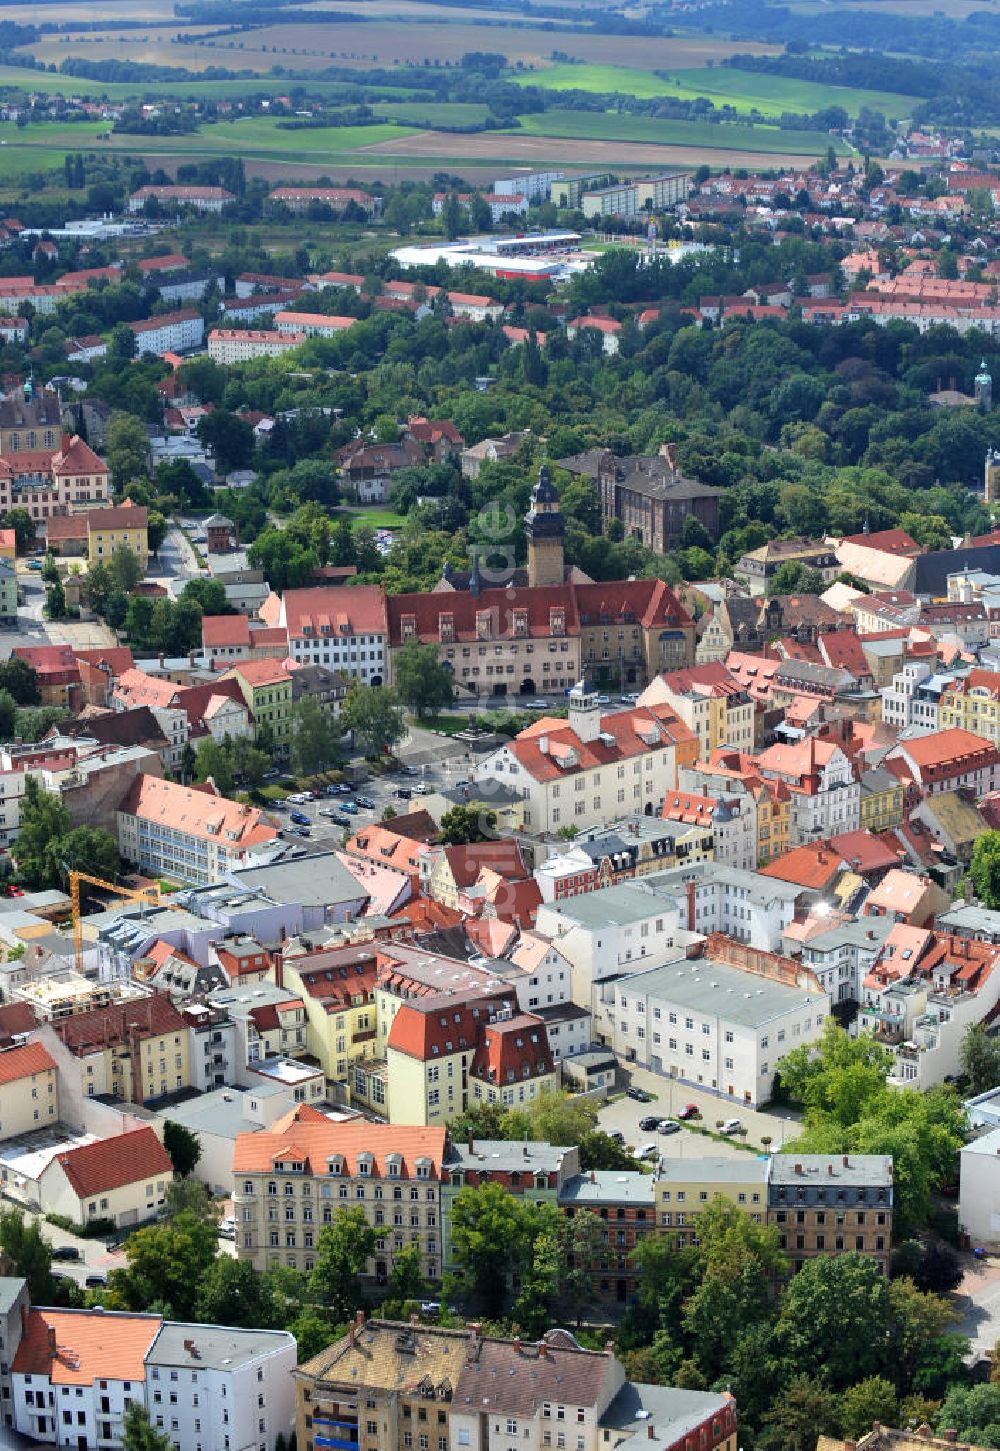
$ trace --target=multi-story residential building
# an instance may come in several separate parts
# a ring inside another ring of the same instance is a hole
[[[136,556],[145,574],[149,556],[148,535],[148,510],[142,506],[133,505],[129,499],[121,506],[89,511],[86,516],[88,561],[92,565],[110,560],[119,548],[127,549]]]
[[[933,661],[914,659],[905,662],[901,670],[893,675],[891,685],[882,690],[882,718],[885,723],[900,729],[910,726],[918,726],[935,732],[941,727],[940,708],[943,696],[956,682],[958,677],[950,673],[935,671]]]
[[[203,344],[205,332],[204,321],[200,312],[189,308],[138,321],[128,323],[136,337],[137,352],[139,356],[147,354],[161,356],[167,353],[182,353],[198,348]]]
[[[490,840],[461,846],[439,846],[420,843],[415,858],[420,890],[427,896],[453,909],[458,909],[461,893],[476,884],[484,870],[497,872],[511,883],[528,880],[530,874],[521,845],[516,840]],[[409,854],[405,846],[402,852]]]
[[[943,730],[954,727],[970,732],[996,745],[1000,745],[1000,674],[988,670],[972,669],[966,675],[951,682],[941,694],[938,721],[939,728]]]
[[[160,210],[175,212],[186,210],[217,214],[236,201],[236,197],[229,191],[219,186],[145,185],[129,196],[127,207],[129,213],[134,214],[143,211],[149,203],[155,203]]]
[[[841,568],[831,546],[824,542],[798,538],[774,540],[743,555],[734,567],[734,577],[745,584],[751,597],[761,597],[769,593],[769,583],[780,568],[787,563],[798,563],[821,574],[824,584],[829,584]]]
[[[85,1009],[39,1027],[35,1036],[56,1061],[61,1077],[61,1089],[71,1100],[108,1095],[136,1105],[191,1086],[190,1059],[190,1038],[187,1021],[166,996],[155,992],[118,1003]]]
[[[558,832],[564,824],[581,830],[628,812],[658,814],[666,793],[676,787],[679,767],[693,764],[697,754],[697,738],[667,706],[635,707],[603,714],[596,693],[580,682],[570,690],[568,722],[544,716],[510,742],[481,760],[472,772],[478,782],[494,777],[522,792],[525,803],[525,827],[532,833]]]
[[[709,942],[705,957],[678,960],[615,983],[613,1046],[620,1057],[667,1076],[702,1087],[732,1101],[755,1105],[770,1100],[774,1077],[786,1052],[820,1039],[831,1002],[812,972],[785,959],[750,953],[739,966],[712,956],[725,941],[718,937]]]
[[[660,1158],[653,1186],[655,1195],[656,1219],[659,1232],[670,1231],[678,1248],[697,1243],[697,1219],[713,1201],[720,1198],[735,1205],[756,1223],[764,1224],[767,1211],[768,1159],[741,1155],[736,1158],[713,1156],[685,1158]]]
[[[305,333],[290,333],[273,330],[254,330],[218,329],[210,331],[208,338],[208,355],[215,362],[224,365],[247,361],[255,358],[280,356],[301,344],[305,339]]]
[[[833,1003],[860,1002],[862,995],[862,983],[877,959],[893,924],[888,917],[866,917],[862,919],[842,921],[825,931],[812,933],[800,943],[794,943],[794,950],[800,950],[802,960],[814,973]]]
[[[742,871],[714,862],[701,862],[655,874],[649,882],[660,895],[674,897],[680,910],[679,926],[692,933],[721,935],[765,952],[780,952],[785,931],[794,916],[801,890],[799,886],[752,871]]]
[[[651,1176],[638,1172],[621,1174],[617,1171],[590,1171],[565,1179],[558,1192],[559,1208],[569,1220],[588,1212],[603,1221],[601,1250],[591,1266],[594,1291],[601,1301],[623,1304],[634,1300],[640,1273],[631,1253],[645,1236],[656,1229],[656,1181]],[[569,1254],[568,1263],[574,1268],[573,1256]]]
[[[261,618],[269,627],[281,627],[287,629],[289,654],[297,663],[322,665],[369,685],[385,684],[388,678],[388,626],[385,597],[376,586],[359,586],[355,588],[329,587],[285,591],[280,597],[272,593],[261,608]]]
[[[398,1005],[386,1035],[390,1119],[394,1123],[446,1124],[475,1102],[515,1107],[556,1086],[557,1074],[544,1023],[536,1014],[519,1012],[514,991],[504,983],[497,982],[489,988],[470,987],[463,1000],[450,993],[436,993]]]
[[[239,686],[254,722],[255,738],[272,744],[272,748],[283,755],[288,753],[291,736],[292,677],[280,661],[271,659],[241,661],[225,674],[223,678],[235,680]]]
[[[134,781],[117,811],[117,836],[122,856],[145,871],[189,884],[205,884],[218,881],[230,871],[264,857],[267,845],[277,840],[276,828],[267,825],[261,811],[232,801],[203,788],[189,788],[145,774]]]
[[[756,760],[757,773],[763,778],[782,782],[790,792],[791,822],[791,847],[858,829],[860,813],[860,788],[850,759],[836,743],[810,736],[792,745],[775,745],[760,753]]]
[[[54,391],[33,389],[29,384],[24,389],[12,391],[0,401],[0,454],[5,455],[22,451],[53,450],[58,447],[63,433],[59,395]]]
[[[791,1153],[772,1156],[767,1162],[767,1222],[779,1228],[780,1246],[795,1271],[803,1262],[826,1254],[853,1251],[868,1255],[888,1276],[892,1239],[893,1203],[893,1161],[890,1156],[849,1154],[831,1156]]]
[[[1000,748],[982,737],[961,728],[953,727],[903,741],[887,753],[886,762],[899,763],[897,769],[924,795],[968,787],[977,798],[1000,786]]]
[[[29,1042],[0,1051],[0,1141],[59,1123],[59,1109],[57,1064],[42,1043]]]
[[[25,1308],[19,1343],[12,1358],[12,1422],[22,1434],[63,1447],[122,1447],[125,1415],[131,1403],[145,1405],[151,1424],[177,1446],[225,1451],[232,1445],[269,1451],[278,1436],[291,1437],[294,1425],[295,1340],[286,1332],[187,1324],[162,1320],[161,1316],[107,1311]]]
[[[71,438],[64,437],[57,449],[21,450],[0,455],[0,508],[8,511],[12,508],[23,508],[37,521],[87,510],[91,506],[107,503],[109,492],[109,476],[106,464],[82,439],[75,435]]]
[[[580,628],[581,669],[586,679],[622,691],[654,679],[659,671],[675,669],[690,664],[694,657],[695,623],[672,589],[659,580],[630,580],[573,585]]]
[[[559,1202],[568,1182],[579,1176],[579,1148],[552,1145],[542,1141],[504,1141],[476,1140],[471,1138],[468,1142],[450,1142],[442,1169],[441,1192],[442,1236],[442,1262],[445,1273],[454,1269],[451,1252],[451,1211],[455,1198],[463,1189],[498,1183],[516,1197],[529,1197],[535,1204]]]
[[[747,693],[720,661],[666,673],[653,680],[640,697],[639,705],[667,704],[697,736],[700,758],[708,759],[713,751],[724,747],[750,752],[754,745],[754,704]]]
[[[290,942],[274,967],[276,980],[301,1002],[307,1024],[310,1051],[318,1059],[330,1085],[348,1081],[354,1060],[372,1054],[377,1034],[375,991],[378,972],[378,955],[372,942],[296,954]]]
[[[423,1275],[437,1281],[441,1272],[440,1184],[446,1141],[445,1127],[409,1127],[368,1123],[335,1123],[309,1108],[299,1108],[267,1130],[238,1134],[234,1151],[236,1250],[238,1259],[251,1261],[259,1271],[281,1265],[307,1271],[314,1267],[316,1239],[324,1223],[331,1223],[337,1207],[361,1207],[378,1236],[376,1251],[366,1265],[365,1276],[379,1284],[386,1282],[395,1254],[410,1242],[419,1245]]]
[[[9,625],[16,625],[18,606],[18,586],[15,566],[6,559],[0,559],[0,622]]]
[[[152,1127],[142,1126],[109,1138],[81,1144],[57,1153],[37,1177],[39,1205],[43,1213],[62,1215],[78,1227],[109,1220],[118,1230],[154,1218],[163,1211],[167,1188],[174,1175],[170,1158]]]
[[[631,179],[584,193],[579,201],[585,217],[634,217],[644,212],[659,211],[685,201],[693,187],[691,173],[678,172],[640,179]]]
[[[276,329],[279,333],[300,338],[321,337],[332,337],[357,325],[358,319],[352,316],[290,310],[284,310],[276,313],[274,320]]]
[[[859,827],[874,834],[892,829],[900,825],[903,819],[905,794],[901,781],[891,772],[882,767],[875,767],[862,773],[860,777],[859,814]]]
[[[784,782],[764,778],[757,773],[756,757],[745,753],[731,752],[716,752],[711,759],[679,770],[679,785],[683,790],[694,791],[717,797],[729,792],[746,797],[755,809],[757,835],[755,864],[764,865],[782,856],[791,848],[791,794]]]
[[[342,213],[351,204],[370,216],[377,215],[381,209],[381,199],[355,188],[331,187],[327,186],[311,187],[282,186],[274,189],[267,197],[269,203],[284,207],[294,214],[308,211],[310,207],[317,206],[321,209],[327,208],[337,214]]]

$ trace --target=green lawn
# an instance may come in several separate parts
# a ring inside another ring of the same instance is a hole
[[[327,154],[353,152],[362,147],[405,138],[417,128],[398,126],[388,121],[368,126],[327,127],[296,130],[280,129],[277,118],[254,116],[241,120],[222,122],[204,127],[193,136],[164,138],[170,149],[183,149],[188,142],[194,151],[207,147],[226,154],[263,154],[274,152],[302,159],[321,159]],[[146,138],[142,138],[140,144],[143,150]]]
[[[164,82],[112,83],[11,66],[0,66],[0,89],[30,90],[49,95],[57,94],[69,97],[105,97],[116,101],[141,94],[176,98],[199,97],[210,99],[240,99],[255,95],[287,94],[301,88],[313,95],[334,98],[356,91],[359,85],[364,85],[364,74],[359,72],[358,82],[262,76],[245,79],[222,79]],[[389,98],[419,99],[421,92],[405,87],[380,86],[373,89],[371,94]]]
[[[374,529],[398,529],[403,527],[406,517],[386,508],[344,508],[335,511],[334,521],[341,516],[350,518],[355,529],[359,524],[368,525]]]
[[[742,111],[757,110],[763,115],[777,117],[784,111],[813,112],[827,106],[840,105],[854,116],[863,105],[881,110],[890,118],[909,115],[919,98],[892,93],[821,85],[772,75],[720,67],[669,71],[664,79],[650,71],[611,66],[560,63],[548,68],[520,74],[511,73],[510,79],[521,85],[533,85],[556,90],[578,89],[594,92],[628,94],[644,100],[668,95],[680,99],[709,98],[718,105],[729,104]]]
[[[706,121],[661,120],[657,118],[608,112],[597,113],[566,110],[554,110],[520,117],[522,131],[541,136],[626,142],[670,144],[781,154],[794,153],[822,155],[832,141],[839,154],[850,154],[846,143],[821,131],[786,130],[771,126],[726,123],[712,124]]]

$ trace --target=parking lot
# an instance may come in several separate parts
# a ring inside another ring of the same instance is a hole
[[[670,1157],[726,1156],[746,1153],[739,1143],[762,1147],[762,1138],[769,1137],[771,1151],[776,1152],[799,1131],[797,1116],[786,1109],[764,1112],[748,1108],[686,1084],[665,1078],[641,1069],[631,1072],[631,1084],[653,1095],[649,1103],[641,1103],[624,1096],[602,1107],[599,1113],[599,1126],[607,1132],[622,1132],[627,1146],[634,1148],[656,1141],[662,1155]],[[715,1131],[718,1120],[738,1118],[748,1132],[738,1138],[726,1141],[706,1138],[683,1122],[679,1132],[670,1135],[639,1129],[639,1121],[646,1117],[674,1118],[688,1104],[696,1105],[702,1116],[689,1122],[694,1125]]]

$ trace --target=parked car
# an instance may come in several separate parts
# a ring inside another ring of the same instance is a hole
[[[701,1117],[701,1112],[698,1106],[692,1103],[688,1103],[678,1112],[677,1117],[681,1120],[688,1120]]]
[[[41,571],[43,567],[42,563],[37,560],[33,559],[28,561],[27,568],[29,570],[35,572]]]
[[[81,1251],[78,1247],[70,1245],[55,1246],[52,1251],[52,1256],[53,1260],[78,1262],[82,1259],[82,1255]]]
[[[605,694],[599,694],[597,698],[597,703],[602,706],[611,705],[611,697]]]
[[[640,1087],[632,1086],[626,1090],[626,1096],[631,1099],[638,1102],[645,1103],[653,1101],[653,1095]]]
[[[401,764],[399,767],[399,774],[409,777],[413,777],[419,775],[417,768],[407,764]]]
[[[734,1135],[743,1131],[742,1121],[737,1118],[732,1118],[725,1121],[721,1127],[720,1132],[725,1135]]]
[[[639,1159],[656,1158],[659,1156],[659,1150],[656,1142],[651,1142],[638,1147],[635,1151],[634,1156]]]
[[[544,711],[548,709],[548,703],[543,700],[537,699],[525,702],[524,708],[533,711]]]
[[[290,814],[290,820],[295,824],[301,826],[307,826],[311,823],[309,816],[299,811],[292,811]]]
[[[301,792],[289,794],[287,800],[296,804],[306,804],[311,798],[309,793]]]
[[[421,796],[431,794],[431,788],[421,781],[413,789],[416,794]]]
[[[349,815],[358,815],[358,806],[352,801],[346,801],[341,803],[341,810]]]
[[[343,795],[350,795],[352,791],[352,787],[347,783],[340,783],[336,788],[338,794]]]
[[[236,1222],[235,1216],[230,1215],[223,1218],[219,1225],[219,1233],[224,1237],[231,1238],[235,1238]]]
[[[107,1287],[107,1277],[102,1273],[95,1272],[86,1276],[85,1281],[85,1287],[89,1289],[101,1289]]]
[[[338,812],[330,812],[330,819],[333,824],[343,827],[347,827],[351,825],[350,818]]]
[[[620,1145],[623,1146],[625,1142],[625,1137],[623,1132],[619,1130],[614,1130],[609,1133],[608,1136],[611,1140]]]
[[[309,838],[311,834],[310,827],[308,826],[299,826],[294,829],[294,834],[302,838]]]
[[[375,801],[367,796],[357,795],[355,798],[356,805],[361,808],[368,810],[373,810],[377,807]]]
[[[666,1135],[671,1135],[681,1131],[681,1124],[675,1120],[667,1118],[660,1121],[659,1128],[659,1133]]]
[[[394,798],[405,800],[411,800],[413,795],[412,789],[405,787],[394,788],[393,793]]]
[[[442,1303],[434,1300],[421,1301],[420,1308],[421,1313],[425,1315],[438,1315],[442,1308]]]
[[[639,1121],[639,1128],[643,1131],[655,1131],[659,1126],[661,1121],[658,1116],[649,1115],[642,1117]]]

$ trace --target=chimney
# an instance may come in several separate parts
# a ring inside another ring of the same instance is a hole
[[[516,1354],[521,1354],[521,1340],[519,1336],[515,1336],[513,1339],[513,1347]]]
[[[355,1325],[358,1330],[364,1328],[366,1321],[365,1311],[361,1309],[357,1309],[355,1316]]]
[[[833,1168],[832,1164],[828,1164],[828,1175],[831,1176],[833,1175]]]
[[[539,1357],[544,1359],[548,1357],[548,1347],[544,1339],[538,1340],[537,1348]]]
[[[470,1154],[473,1150],[474,1146],[474,1132],[470,1129],[467,1133],[467,1147]]]
[[[349,1345],[353,1348],[356,1343],[356,1331],[353,1323],[349,1325],[348,1331]]]
[[[842,1163],[844,1168],[850,1167],[849,1161],[849,1157],[847,1154],[843,1154]]]
[[[54,1326],[50,1325],[47,1328],[48,1351],[54,1356],[57,1352],[57,1341],[56,1330]]]
[[[409,1321],[411,1327],[419,1327],[421,1323],[419,1314],[410,1314]]]
[[[647,1435],[649,1440],[656,1440],[656,1429],[654,1424],[649,1423],[647,1427]]]
[[[686,884],[688,916],[688,921],[687,926],[689,931],[694,932],[696,929],[695,925],[696,915],[696,884],[693,880]]]
[[[957,1430],[951,1428],[947,1428],[942,1432],[942,1436],[945,1441],[953,1445],[957,1440]]]
[[[590,1175],[590,1180],[591,1184],[596,1184],[596,1175],[595,1171],[591,1170]],[[1000,1149],[998,1149],[998,1153],[1000,1153]]]
[[[283,955],[281,951],[276,951],[273,956],[274,976],[275,986],[280,989],[284,988],[283,977]]]
[[[794,1171],[796,1175],[801,1175],[803,1172],[803,1167],[801,1162],[796,1162],[794,1166]]]

